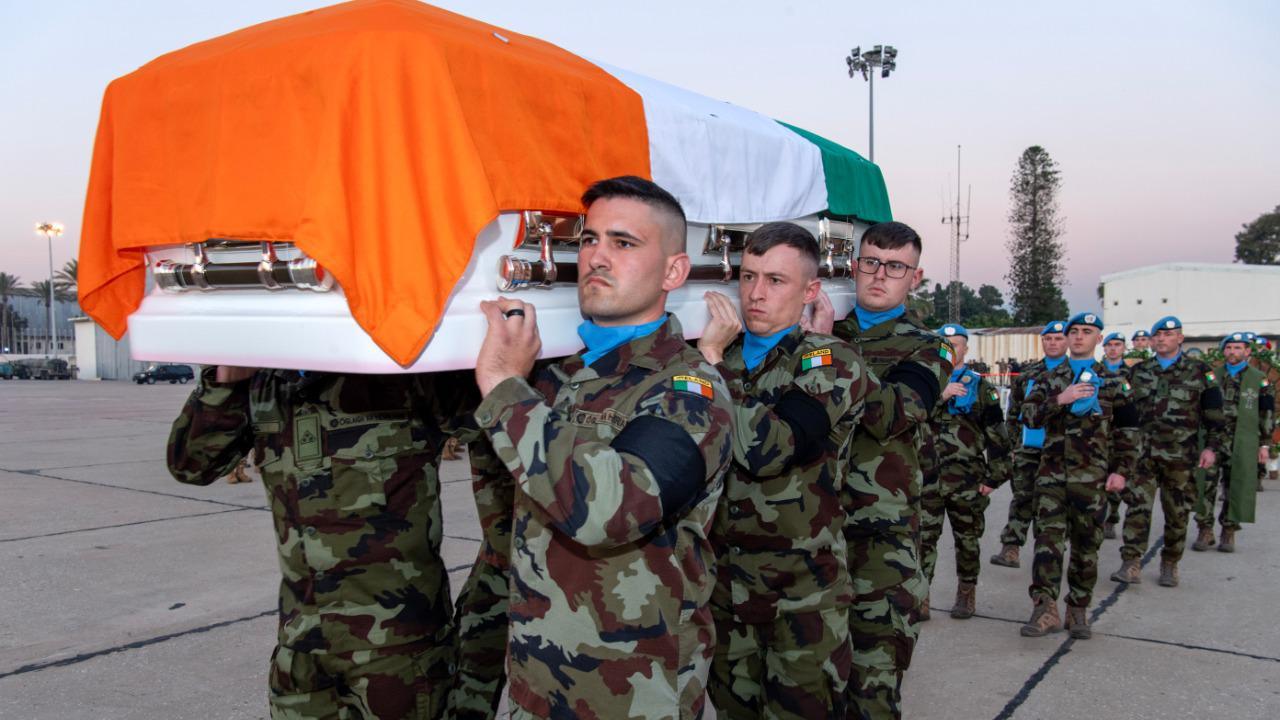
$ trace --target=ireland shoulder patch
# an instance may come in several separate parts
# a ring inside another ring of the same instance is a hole
[[[1214,373],[1210,370],[1205,372],[1204,375],[1205,379],[1208,383],[1212,384],[1216,382],[1216,377]]]
[[[708,399],[714,399],[714,390],[711,382],[705,379],[689,375],[678,375],[673,377],[673,386],[675,390],[696,394]]]
[[[823,348],[804,354],[801,359],[801,371],[807,371],[814,368],[832,365],[832,353],[830,348]]]
[[[939,354],[942,359],[949,363],[953,364],[956,357],[954,350],[946,343],[944,342],[939,345]]]

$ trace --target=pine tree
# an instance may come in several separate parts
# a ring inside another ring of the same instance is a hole
[[[1061,183],[1060,173],[1055,162],[1041,146],[1033,146],[1026,149],[1019,159],[1011,182],[1010,237],[1006,245],[1010,258],[1010,269],[1006,277],[1010,287],[1010,301],[1015,322],[1025,325],[1035,325],[1066,317],[1068,307],[1061,291],[1065,281],[1065,247],[1060,238],[1063,233],[1062,221],[1058,216],[1057,194]]]

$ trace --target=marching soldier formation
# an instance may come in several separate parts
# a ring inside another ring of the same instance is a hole
[[[1139,583],[1157,493],[1165,516],[1160,585],[1176,586],[1192,507],[1200,530],[1192,549],[1234,551],[1240,523],[1253,522],[1258,463],[1264,462],[1276,408],[1265,376],[1248,364],[1254,336],[1238,332],[1222,340],[1227,366],[1221,373],[1182,352],[1181,322],[1171,316],[1133,337],[1137,365],[1125,365],[1125,341],[1092,312],[1049,323],[1040,334],[1044,356],[1015,379],[1006,412],[994,385],[965,364],[970,333],[954,323],[930,332],[907,309],[907,295],[922,282],[920,236],[901,222],[874,224],[859,240],[855,310],[840,320],[820,288],[818,242],[798,224],[769,222],[748,235],[736,298],[706,293],[710,323],[695,347],[665,305],[690,274],[684,212],[675,197],[646,179],[620,176],[593,184],[581,199],[587,211],[578,258],[581,352],[568,358],[542,362],[535,306],[505,297],[481,304],[489,326],[473,374],[366,376],[225,367],[208,368],[172,428],[167,464],[178,481],[208,485],[253,452],[271,503],[281,570],[279,633],[268,682],[272,718],[494,718],[506,690],[514,718],[699,718],[711,704],[719,718],[901,718],[902,684],[924,619],[944,520],[954,535],[958,583],[952,618],[973,616],[988,495],[1008,481],[1014,494],[994,565],[1017,568],[1029,532],[1034,537],[1029,619],[1019,632],[1035,638],[1060,630],[1086,640],[1102,542],[1125,505],[1119,583]],[[483,540],[469,576],[453,604],[441,554],[440,460],[452,441],[467,446]],[[1065,613],[1057,607],[1065,574]]]

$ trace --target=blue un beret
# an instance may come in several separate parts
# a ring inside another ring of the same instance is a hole
[[[1159,330],[1165,330],[1182,329],[1182,324],[1179,318],[1175,316],[1167,316],[1157,321],[1151,328],[1151,332],[1153,335]]]
[[[1247,345],[1250,344],[1249,333],[1235,332],[1223,338],[1220,343],[1220,349],[1225,349],[1225,346],[1229,343],[1239,343]]]
[[[1067,328],[1065,322],[1060,320],[1056,320],[1048,323],[1044,328],[1040,334],[1042,336],[1050,334],[1065,334]]]
[[[1100,330],[1104,328],[1101,316],[1091,312],[1084,312],[1074,316],[1067,322],[1066,329],[1068,330],[1074,325],[1083,325],[1092,326]]]
[[[1150,337],[1150,333],[1144,329],[1137,329],[1133,334],[1132,339],[1136,340],[1136,339],[1144,337]]]
[[[1104,345],[1114,340],[1119,341],[1123,343],[1125,341],[1124,337],[1121,333],[1117,332],[1110,333],[1104,338],[1103,343]]]
[[[955,323],[948,323],[941,327],[938,331],[939,334],[945,337],[954,337],[958,336],[968,338],[969,336],[967,329],[960,325]]]

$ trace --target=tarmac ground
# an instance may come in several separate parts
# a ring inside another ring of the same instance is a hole
[[[274,637],[278,571],[263,490],[256,484],[179,485],[168,476],[163,459],[168,430],[191,386],[95,382],[0,381],[0,718],[53,720],[248,719],[267,717],[265,680]],[[1125,587],[1107,579],[1119,565],[1118,540],[1105,542],[1093,605],[1094,639],[1076,642],[1063,634],[1037,639],[1022,638],[1017,630],[1029,615],[1030,548],[1025,548],[1020,570],[988,565],[1006,516],[1010,490],[997,491],[988,510],[976,618],[960,621],[947,616],[956,583],[950,530],[945,531],[933,593],[934,619],[925,624],[904,689],[906,718],[1280,718],[1280,631],[1274,621],[1280,590],[1280,483],[1272,481],[1258,499],[1258,521],[1239,534],[1235,554],[1188,552],[1181,565],[1180,588],[1158,587],[1159,508],[1141,585]],[[459,588],[476,554],[479,532],[464,460],[443,465],[444,553],[453,589]]]

